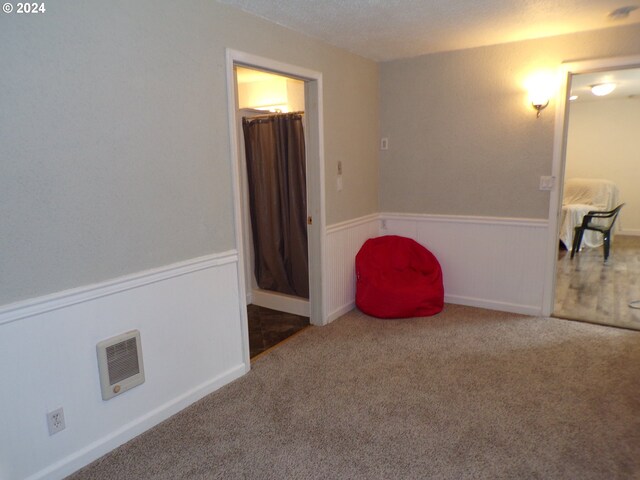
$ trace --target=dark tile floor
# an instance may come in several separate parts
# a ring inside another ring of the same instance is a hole
[[[305,328],[310,324],[308,317],[301,316],[273,310],[251,304],[247,306],[249,331],[250,357],[252,358],[274,346],[292,335]]]

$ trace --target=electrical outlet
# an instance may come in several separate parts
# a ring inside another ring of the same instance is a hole
[[[383,137],[382,139],[381,137],[380,148],[382,150],[388,150],[388,144],[389,142],[387,137]]]
[[[53,435],[65,429],[66,425],[65,426],[64,412],[62,407],[47,413],[47,420],[49,435]]]

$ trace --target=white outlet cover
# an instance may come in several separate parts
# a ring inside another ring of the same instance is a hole
[[[53,435],[65,429],[66,427],[63,408],[61,407],[53,411],[47,413],[47,420],[49,435]]]

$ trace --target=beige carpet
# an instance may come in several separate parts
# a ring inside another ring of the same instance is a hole
[[[529,317],[450,305],[436,317],[405,320],[377,320],[354,311],[326,327],[311,327],[256,361],[250,373],[80,471],[73,479],[520,479],[640,479],[640,333],[563,320]]]

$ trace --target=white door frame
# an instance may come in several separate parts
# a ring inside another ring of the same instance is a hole
[[[550,196],[546,267],[542,314],[549,317],[553,312],[555,296],[559,219],[560,218],[566,156],[566,146],[568,114],[568,98],[573,75],[626,68],[640,67],[640,56],[609,58],[567,63],[562,64],[560,68],[561,82],[556,101],[556,110],[552,173],[555,180],[555,185]]]
[[[243,323],[243,329],[247,329],[246,308],[244,303],[246,299],[242,212],[240,163],[238,149],[238,136],[236,126],[236,89],[234,71],[236,65],[259,69],[299,79],[305,81],[305,114],[307,129],[306,153],[308,177],[307,186],[308,212],[313,218],[313,224],[308,227],[309,237],[309,284],[310,322],[315,325],[323,325],[327,323],[325,303],[324,273],[325,232],[326,228],[325,205],[323,112],[322,93],[323,95],[322,73],[232,49],[226,49],[227,84],[230,148],[233,180],[234,214],[235,232],[239,263],[239,292]]]

